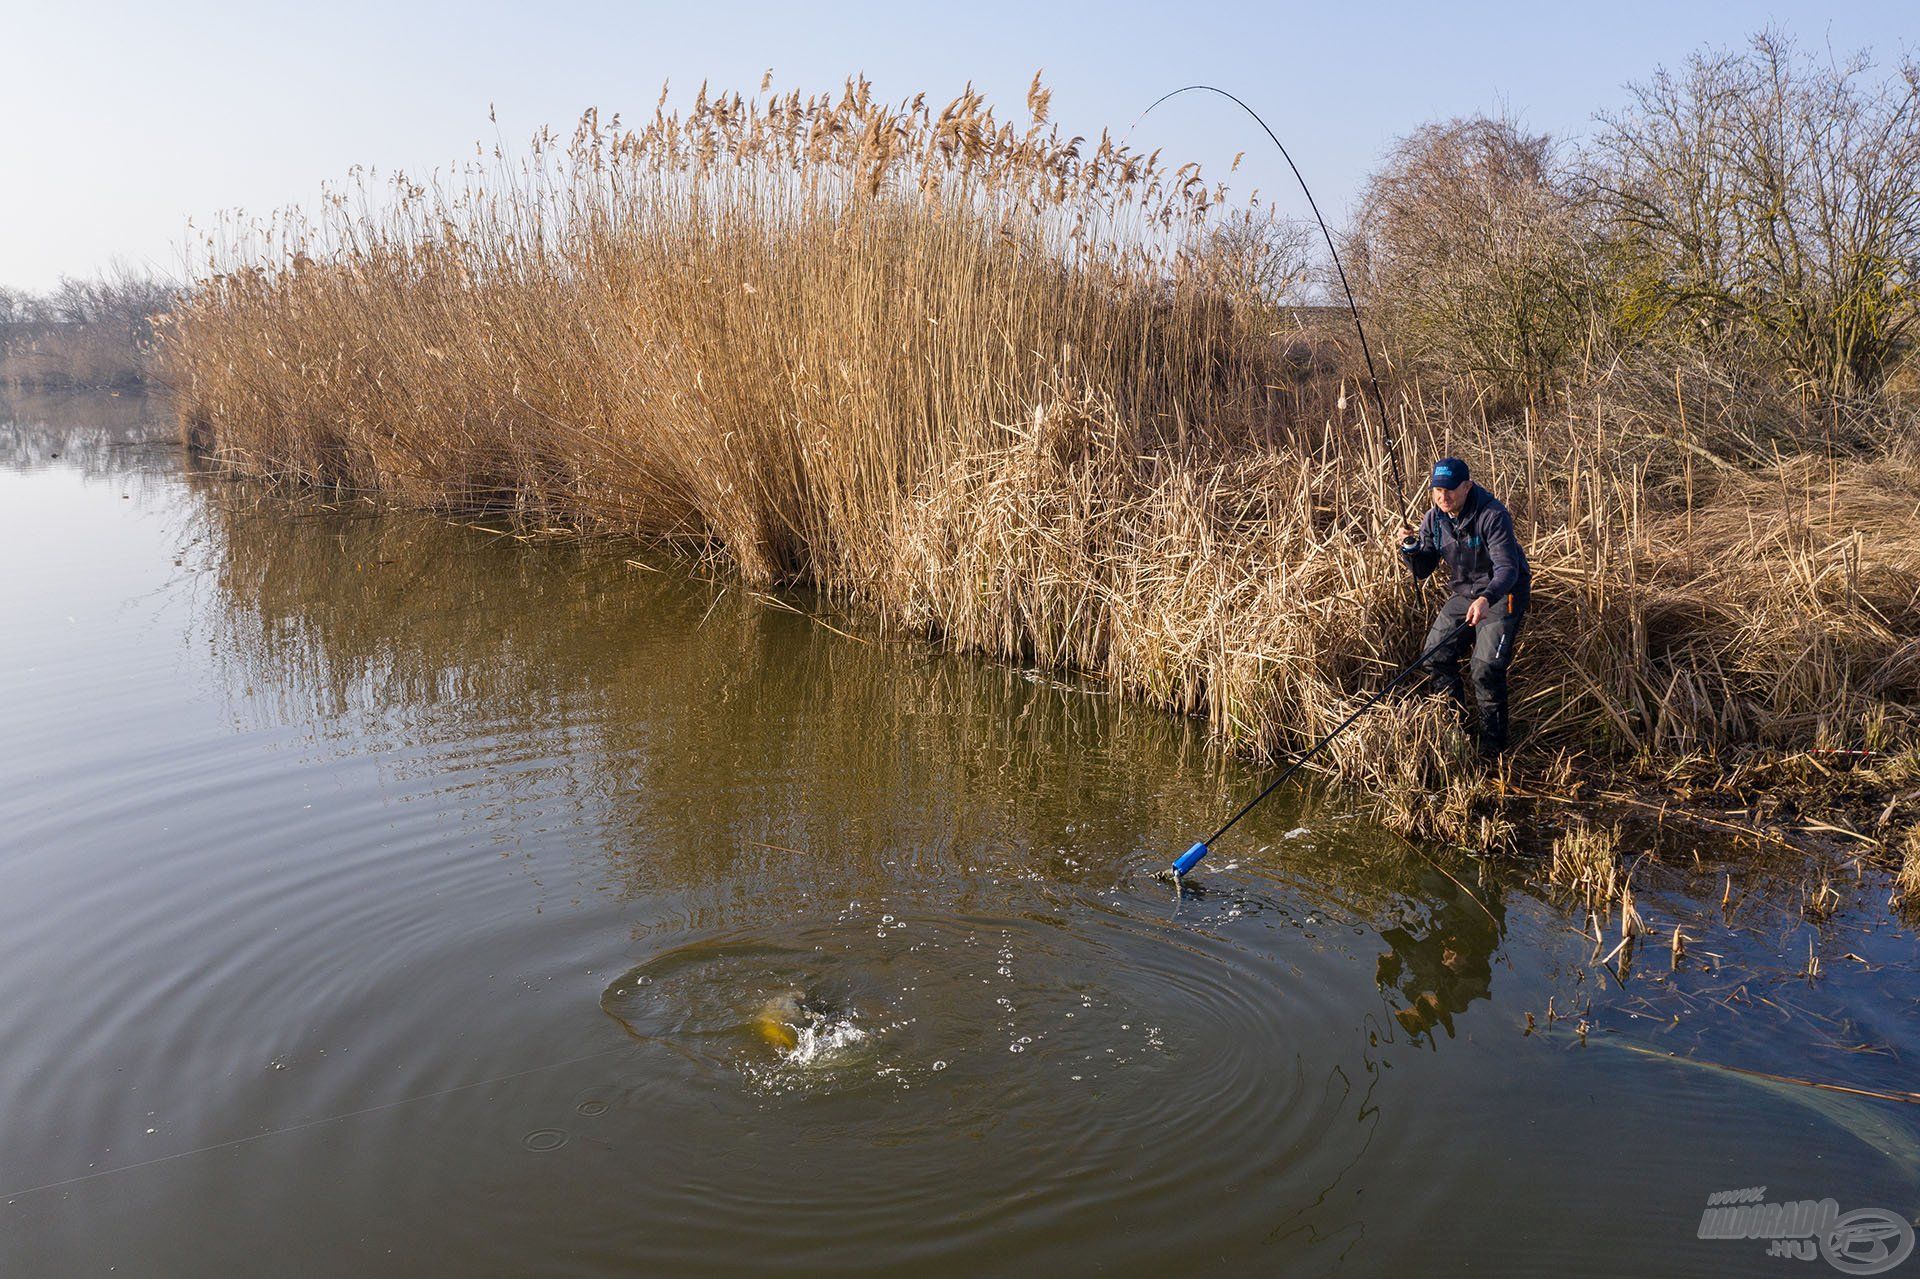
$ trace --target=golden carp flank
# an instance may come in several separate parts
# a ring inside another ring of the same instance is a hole
[[[753,1022],[755,1030],[766,1043],[783,1051],[792,1051],[798,1044],[798,1027],[803,1015],[800,991],[786,991],[768,1000],[758,1011]]]
[[[763,1040],[771,1045],[784,1051],[792,1051],[797,1045],[797,1034],[793,1028],[767,1012],[763,1012],[755,1021],[755,1026]]]

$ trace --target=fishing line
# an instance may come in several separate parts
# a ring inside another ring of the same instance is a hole
[[[1226,90],[1208,84],[1191,84],[1164,94],[1147,107],[1129,128],[1129,133],[1155,108],[1172,98],[1191,91],[1208,91],[1228,99],[1250,115],[1279,150],[1307,200],[1326,243],[1347,301],[1368,373],[1368,386],[1380,417],[1383,444],[1394,472],[1396,500],[1404,506],[1406,489],[1404,472],[1396,441],[1391,431],[1386,407],[1362,321],[1340,257],[1328,227],[1308,186],[1284,145],[1260,115],[1244,101]]]
[[[265,1139],[477,1088],[509,1081],[636,1048],[636,1044],[623,1044],[615,1047],[507,1074],[396,1100],[146,1160],[9,1192],[4,1198],[9,1205],[20,1197],[48,1190],[69,1186],[197,1155],[240,1146]]]

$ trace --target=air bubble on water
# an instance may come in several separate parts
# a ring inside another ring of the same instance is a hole
[[[947,1063],[943,1060],[936,1060],[931,1067],[935,1071],[944,1071],[947,1067]]]
[[[883,914],[881,922],[884,924],[892,924],[895,918],[890,914]]]
[[[1009,1045],[1009,1051],[1013,1053],[1020,1053],[1024,1051],[1024,1046],[1018,1042],[1014,1042]]]
[[[1030,1036],[1022,1036],[1018,1041],[1021,1045],[1029,1044],[1033,1041]]]

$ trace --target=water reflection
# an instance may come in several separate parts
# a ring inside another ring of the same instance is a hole
[[[669,843],[622,869],[638,893],[669,883],[706,883],[746,862],[825,866],[835,878],[952,872],[980,859],[1069,879],[1116,873],[1166,821],[1165,811],[1211,812],[1238,776],[1211,753],[1194,727],[1117,705],[1109,698],[907,646],[851,641],[729,589],[635,568],[618,555],[556,546],[534,548],[428,518],[229,503],[218,480],[203,482],[219,606],[209,617],[229,688],[248,690],[242,712],[331,725],[352,741],[458,740],[497,765],[505,752],[620,829],[647,828]]]
[[[59,462],[91,479],[105,479],[153,471],[153,460],[144,450],[153,445],[172,446],[178,437],[164,397],[143,394],[103,392],[43,394],[14,391],[0,393],[0,468],[24,472]]]
[[[1419,889],[1426,906],[1419,920],[1380,928],[1380,939],[1390,947],[1376,962],[1376,981],[1384,992],[1397,992],[1401,1006],[1395,1009],[1394,1018],[1417,1040],[1441,1027],[1451,1039],[1455,1034],[1454,1018],[1475,1001],[1491,997],[1494,957],[1504,937],[1505,893],[1477,894],[1431,867],[1419,876]]]

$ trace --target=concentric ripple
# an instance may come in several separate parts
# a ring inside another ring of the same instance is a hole
[[[778,1217],[791,1249],[827,1244],[805,1236],[809,1219],[882,1232],[908,1218],[949,1239],[974,1231],[1036,1229],[1072,1216],[1189,1197],[1202,1212],[1209,1190],[1259,1173],[1270,1187],[1350,1163],[1357,1132],[1332,1120],[1357,1108],[1348,1083],[1361,1067],[1310,1063],[1298,1046],[1358,1038],[1271,960],[1172,924],[1103,912],[927,918],[869,912],[856,905],[832,918],[782,926],[777,937],[743,932],[685,942],[623,973],[604,989],[602,1010],[656,1050],[635,1063],[623,1104],[655,1113],[693,1097],[734,1110],[742,1131],[780,1131],[783,1144],[826,1132],[875,1150],[859,1176],[820,1186],[782,1162],[749,1161],[671,1205],[674,1217],[719,1223],[771,1195],[790,1207]],[[798,1012],[792,1038],[767,1032],[767,1021]],[[956,1159],[972,1167],[972,1188],[951,1183]],[[983,1208],[978,1180],[984,1173],[996,1190]]]

